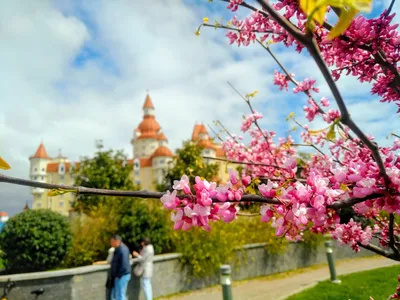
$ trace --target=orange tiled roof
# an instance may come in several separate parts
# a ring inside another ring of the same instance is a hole
[[[216,148],[216,156],[219,157],[225,157],[225,151],[221,148]]]
[[[199,131],[199,135],[200,133],[204,134],[208,134],[208,132],[204,124],[199,125],[201,126]]]
[[[5,212],[3,211],[2,211],[0,213],[0,217],[4,217],[9,215]]]
[[[162,146],[160,146],[160,148],[159,146],[153,154],[152,157],[159,157],[164,156],[173,157],[173,155],[171,151],[168,147]]]
[[[145,97],[145,101],[143,107],[144,108],[150,108],[154,109],[154,106],[149,95],[147,93],[146,99]]]
[[[215,149],[215,147],[210,140],[201,140],[197,142],[197,145],[206,149]]]
[[[61,163],[50,163],[46,165],[48,166],[47,167],[46,172],[49,173],[56,173],[58,172],[59,164]],[[65,172],[68,172],[70,169],[71,163],[67,162],[63,164],[65,165]],[[75,164],[78,169],[80,164],[80,163],[78,162]]]
[[[29,158],[34,158],[49,159],[50,157],[48,156],[44,146],[41,142],[35,154]]]
[[[165,133],[162,133],[158,135],[157,139],[160,140],[164,141],[168,141],[168,140],[164,134]]]
[[[148,158],[140,158],[140,167],[148,167],[152,166],[152,158],[150,157]],[[133,159],[129,159],[131,160],[128,160],[128,164],[133,165]]]
[[[201,128],[201,124],[195,124],[194,129],[193,127],[192,137],[192,141],[196,141],[198,139],[198,135]]]
[[[155,119],[155,117],[150,115],[145,115],[147,116],[144,116],[142,121],[139,125],[138,128],[141,133],[150,132],[158,133],[158,132],[161,128],[159,124]]]

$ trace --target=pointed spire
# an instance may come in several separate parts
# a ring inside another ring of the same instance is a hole
[[[41,142],[35,154],[31,157],[29,158],[43,158],[47,159],[50,158],[47,154],[46,150],[43,144],[43,142]]]
[[[143,107],[143,109],[147,108],[154,109],[154,106],[150,97],[148,93],[147,93]]]
[[[25,211],[29,210],[29,207],[28,202],[27,200],[23,210]]]

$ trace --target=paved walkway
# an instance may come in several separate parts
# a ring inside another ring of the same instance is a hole
[[[292,274],[288,273],[286,277],[283,275],[270,278],[266,277],[262,278],[244,281],[234,282],[233,287],[233,296],[235,300],[282,300],[289,296],[298,292],[305,287],[311,287],[321,281],[329,279],[329,271],[328,266],[322,266],[315,268],[311,268],[305,269],[303,273],[296,273]],[[336,262],[336,270],[338,275],[342,275],[362,271],[399,264],[400,263],[381,257],[365,258],[349,259]],[[182,294],[171,297],[158,299],[179,300],[222,300],[222,294],[220,286],[213,287]]]

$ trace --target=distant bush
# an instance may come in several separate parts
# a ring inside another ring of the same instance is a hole
[[[141,242],[144,237],[150,237],[156,254],[167,253],[175,250],[175,246],[173,242],[173,227],[169,217],[170,213],[160,207],[159,200],[145,200],[137,199],[133,200],[127,198],[121,206],[121,217],[118,223],[118,232],[121,236],[125,244],[132,250],[139,251]]]
[[[64,260],[63,267],[75,267],[89,265],[96,261],[101,261],[106,259],[107,255],[107,251],[110,247],[110,239],[111,235],[116,233],[120,234],[124,243],[132,250],[139,251],[141,242],[144,237],[150,237],[154,246],[156,254],[164,253],[174,251],[173,236],[171,222],[168,217],[168,212],[156,205],[154,200],[128,199],[110,197],[105,204],[100,204],[85,215],[78,216],[71,218],[71,225],[73,233],[73,245]]]
[[[284,252],[288,243],[286,239],[275,237],[275,229],[268,223],[261,223],[259,218],[252,218],[242,217],[230,224],[226,224],[221,222],[213,223],[210,233],[198,228],[193,228],[188,232],[175,232],[175,239],[177,251],[183,255],[180,258],[181,262],[194,277],[201,277],[216,274],[220,265],[233,262],[236,258],[235,254],[240,248],[246,244],[257,243],[266,243],[266,250],[271,254],[278,254]]]
[[[7,223],[0,234],[0,242],[2,250],[7,261],[7,270],[15,273],[39,271],[43,271],[59,267],[70,248],[72,243],[72,233],[67,218],[57,213],[47,210],[28,210],[17,215],[11,218]]]

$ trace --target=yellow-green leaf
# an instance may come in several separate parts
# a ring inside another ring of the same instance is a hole
[[[255,190],[252,186],[248,186],[246,189],[246,192],[249,194],[256,194]]]
[[[315,9],[316,1],[314,0],[300,0],[300,6],[303,11],[307,16],[311,14],[311,12]]]
[[[328,36],[328,39],[332,39],[338,36],[344,32],[350,25],[352,20],[354,17],[358,12],[359,11],[352,7],[348,9],[350,10],[342,9],[341,10],[339,19],[337,23],[331,30]]]
[[[11,168],[9,164],[1,157],[0,158],[0,169],[7,170]]]
[[[294,117],[295,115],[295,113],[293,112],[291,112],[286,119],[286,121],[288,121]]]
[[[351,8],[352,7],[359,11],[368,13],[371,12],[372,8],[372,0],[353,0],[348,4]]]
[[[346,184],[341,183],[340,185],[340,189],[346,192],[347,191],[349,191],[349,189]]]
[[[276,196],[278,196],[278,197],[282,195],[282,191],[283,190],[280,189],[276,190]]]
[[[59,189],[53,189],[48,192],[47,195],[51,197],[61,195],[72,192],[77,192],[74,190],[69,190],[63,189],[57,188]]]
[[[326,137],[328,140],[335,141],[336,139],[335,124],[332,124],[330,127]]]
[[[312,136],[317,135],[321,133],[328,128],[322,128],[324,129],[314,130],[308,129],[308,133]]]
[[[312,18],[318,22],[321,26],[324,22],[324,19],[327,8],[327,4],[330,2],[326,0],[319,0],[321,1],[316,1],[316,2],[315,6],[310,15],[310,18]]]
[[[200,36],[200,29],[202,25],[200,25],[197,29],[197,31],[195,33],[196,36]]]
[[[252,93],[246,94],[247,99],[248,98],[253,97],[255,97],[255,96],[258,92],[258,90],[253,91]]]

